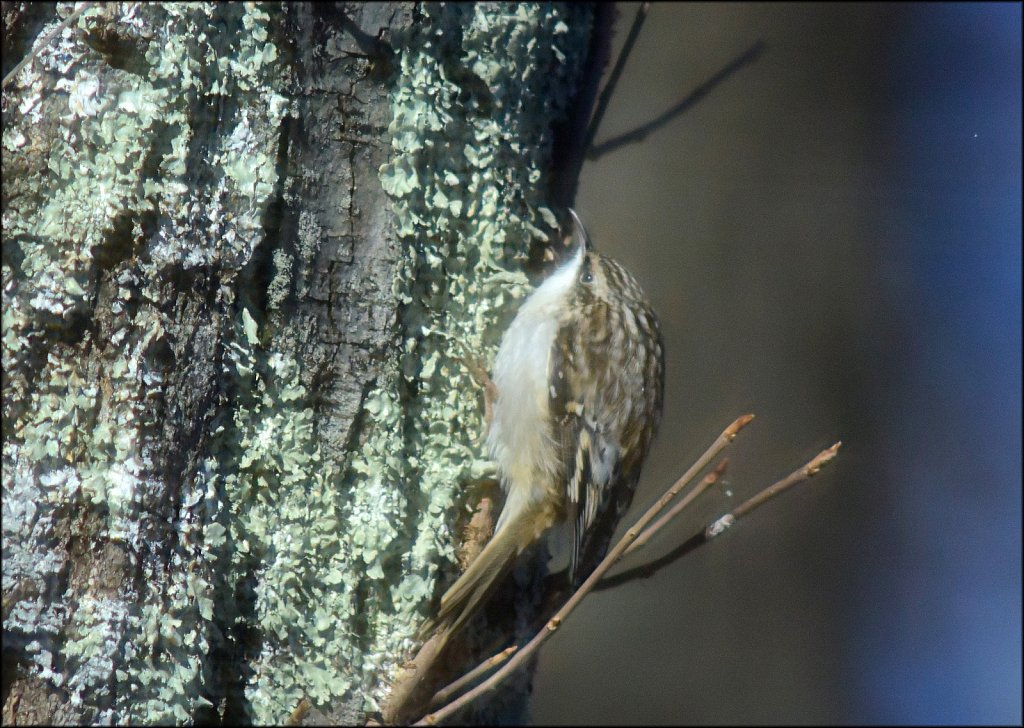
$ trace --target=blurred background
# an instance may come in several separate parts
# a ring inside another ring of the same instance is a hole
[[[531,710],[534,723],[1021,723],[1021,6],[1017,4],[654,4],[596,139],[599,143],[657,116],[760,39],[766,52],[665,128],[584,167],[577,207],[598,247],[618,258],[638,276],[660,314],[669,358],[665,418],[627,522],[635,520],[735,416],[752,411],[758,417],[725,453],[731,460],[728,481],[628,562],[632,566],[665,553],[698,528],[841,439],[840,457],[815,479],[762,508],[722,537],[647,579],[593,595],[541,653]],[[615,51],[625,38],[637,4],[621,2]]]

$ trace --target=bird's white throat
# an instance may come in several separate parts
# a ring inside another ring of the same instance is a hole
[[[548,423],[549,405],[549,361],[561,319],[560,312],[575,285],[585,252],[581,244],[575,255],[552,273],[524,302],[503,337],[495,362],[493,379],[498,391],[487,441],[489,451],[499,468],[507,499],[496,528],[501,528],[516,512],[544,498],[558,473],[559,466],[557,449]]]

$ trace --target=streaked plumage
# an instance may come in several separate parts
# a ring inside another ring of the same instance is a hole
[[[440,611],[424,630],[447,621],[449,636],[476,610],[517,555],[555,523],[567,518],[573,525],[572,580],[579,584],[602,559],[619,519],[630,504],[642,464],[660,420],[663,392],[663,351],[657,319],[636,281],[619,263],[591,249],[586,234],[573,211],[574,247],[572,255],[527,298],[503,337],[492,374],[498,393],[486,442],[498,469],[507,498],[490,542],[442,598]]]

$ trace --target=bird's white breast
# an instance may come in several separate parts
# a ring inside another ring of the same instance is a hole
[[[558,486],[553,482],[559,470],[558,453],[549,422],[549,361],[566,298],[574,287],[584,253],[581,249],[542,283],[525,301],[503,337],[495,362],[493,378],[498,391],[487,441],[491,456],[497,463],[507,497],[497,528],[522,508],[545,498],[549,490]]]

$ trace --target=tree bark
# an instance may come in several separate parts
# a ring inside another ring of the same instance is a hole
[[[469,483],[490,469],[480,445],[482,403],[461,357],[464,349],[486,363],[527,284],[526,257],[554,233],[555,217],[544,205],[572,199],[553,147],[592,98],[586,74],[594,8],[544,4],[94,4],[49,43],[42,42],[76,4],[3,3],[5,76],[26,53],[34,56],[3,89],[3,722],[283,722],[305,697],[328,720],[362,723],[378,709],[443,576],[453,571]]]

